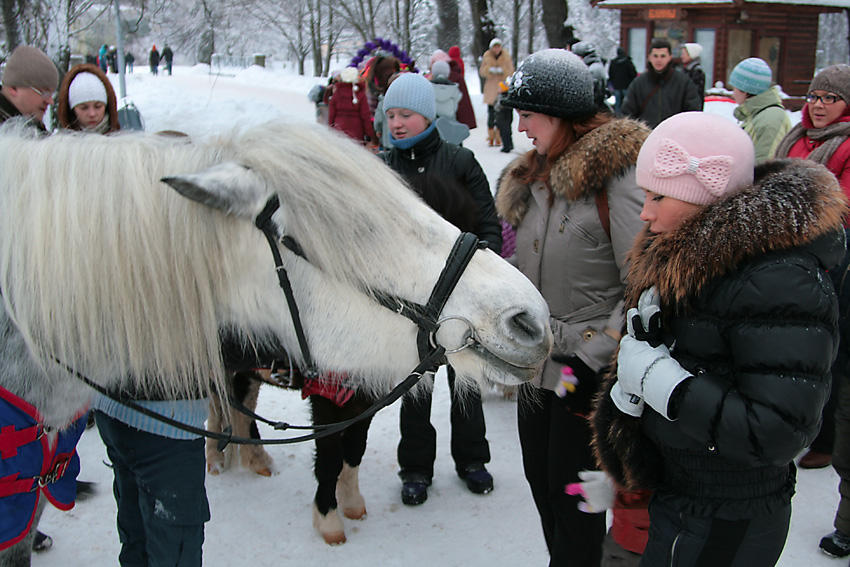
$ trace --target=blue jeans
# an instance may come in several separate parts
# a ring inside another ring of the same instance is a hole
[[[211,518],[204,485],[205,473],[204,439],[182,440],[172,439],[137,430],[97,410],[95,417],[99,432],[106,446],[114,474],[113,490],[117,505],[117,527],[122,548],[119,557],[121,567],[199,567],[202,563],[202,547],[204,539],[204,523]]]
[[[626,94],[628,89],[614,89],[615,101],[614,110],[615,114],[619,114],[622,105]]]

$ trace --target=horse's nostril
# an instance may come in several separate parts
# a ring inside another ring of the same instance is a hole
[[[544,332],[537,319],[528,313],[524,312],[519,312],[510,318],[509,323],[512,333],[518,341],[524,342],[527,341],[533,344],[540,342],[543,338]]]

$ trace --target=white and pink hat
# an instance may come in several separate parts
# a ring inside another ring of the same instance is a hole
[[[660,123],[645,141],[638,156],[636,168],[636,180],[640,187],[658,194],[700,205],[709,204],[752,183],[755,163],[754,147],[751,138],[739,127],[726,118],[703,112],[687,112],[675,115]]]

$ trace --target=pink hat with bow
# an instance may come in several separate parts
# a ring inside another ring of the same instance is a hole
[[[753,141],[738,125],[720,116],[702,112],[687,112],[675,115],[660,123],[645,141],[639,154],[636,167],[636,180],[639,187],[661,195],[700,205],[709,204],[752,183],[755,160]]]

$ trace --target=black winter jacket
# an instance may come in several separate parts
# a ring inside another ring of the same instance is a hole
[[[669,117],[682,112],[703,110],[703,94],[698,92],[694,83],[682,72],[669,65],[664,73],[659,76],[648,63],[646,71],[642,73],[630,84],[621,109],[623,115],[644,121],[653,128]]]
[[[612,60],[609,66],[609,77],[612,87],[617,90],[626,90],[637,75],[637,71],[630,57],[626,55]]]
[[[836,265],[844,254],[843,216],[848,205],[834,177],[825,168],[799,160],[771,161],[757,168],[756,184],[703,209],[673,232],[655,235],[647,231],[636,242],[630,255],[631,267],[627,287],[626,308],[636,306],[640,293],[654,284],[661,297],[665,341],[675,359],[692,375],[676,391],[678,418],[670,422],[647,404],[640,419],[621,414],[608,395],[616,377],[616,360],[592,419],[595,448],[601,463],[619,483],[631,487],[655,488],[655,495],[688,515],[734,520],[772,513],[791,503],[795,481],[794,457],[818,434],[822,407],[828,398],[831,379],[830,368],[838,346],[838,311],[834,289],[824,270]]]
[[[501,250],[502,242],[501,226],[496,213],[493,197],[485,174],[470,150],[442,140],[435,128],[428,136],[409,149],[404,150],[394,147],[383,154],[385,162],[403,177],[428,205],[463,231],[471,232],[489,244],[489,248],[498,254]]]

